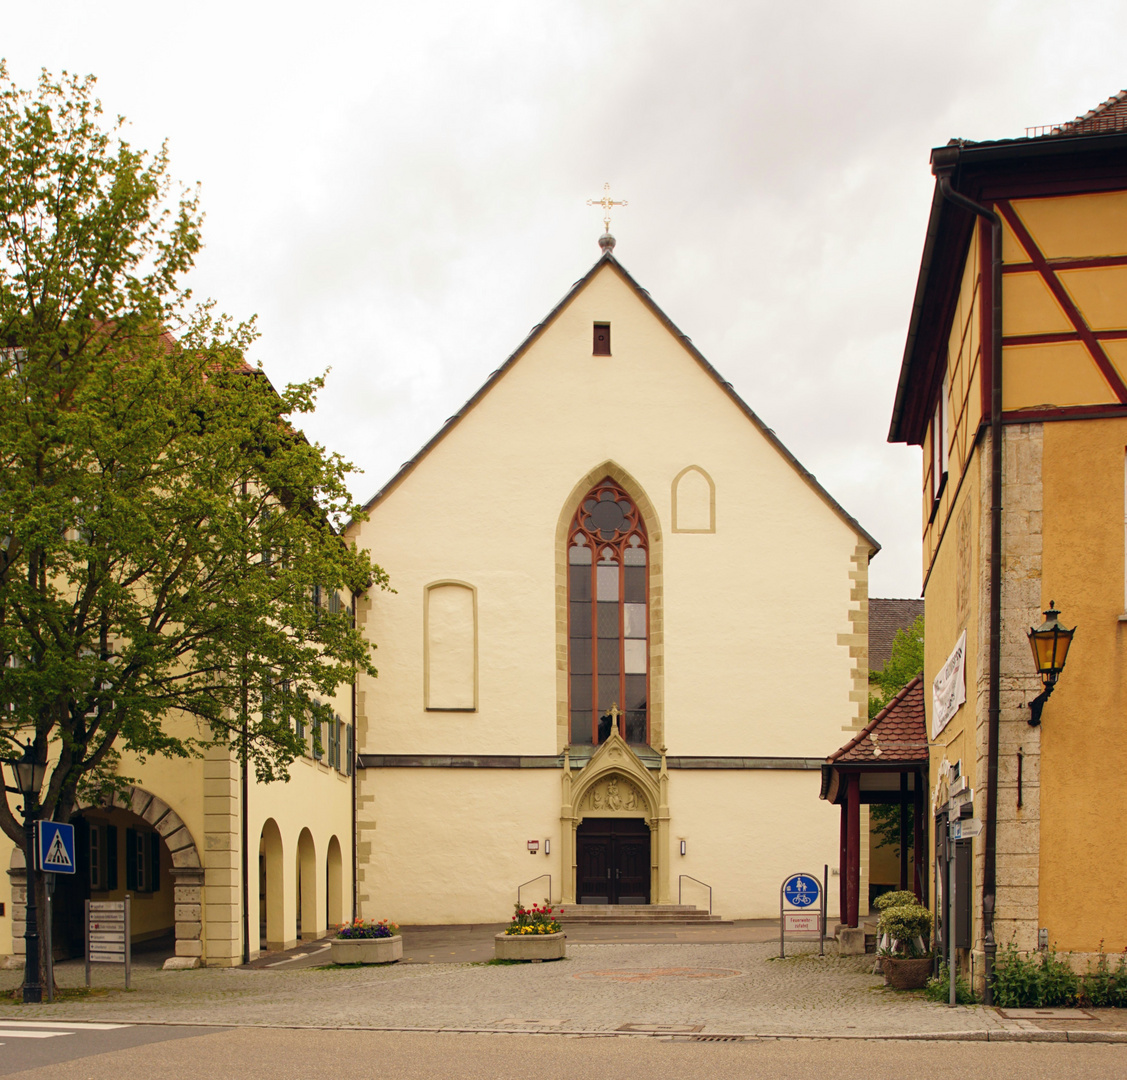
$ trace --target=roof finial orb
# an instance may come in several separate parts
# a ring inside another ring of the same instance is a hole
[[[611,206],[627,206],[626,200],[618,201],[610,199],[610,186],[608,181],[604,186],[604,192],[602,198],[597,200],[587,199],[587,206],[600,206],[603,210],[604,233],[599,240],[599,245],[604,254],[612,253],[615,245],[615,239],[609,232]]]

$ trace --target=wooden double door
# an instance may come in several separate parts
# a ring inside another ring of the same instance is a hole
[[[651,836],[649,827],[642,818],[587,818],[577,827],[577,901],[581,904],[648,904],[650,900]]]

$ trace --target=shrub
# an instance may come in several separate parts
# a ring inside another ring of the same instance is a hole
[[[885,893],[877,897],[872,905],[881,913],[889,907],[918,904],[915,894],[909,891],[898,890]]]
[[[1081,994],[1081,979],[1073,970],[1066,959],[1061,959],[1052,948],[1037,955],[1021,954],[1012,940],[999,955],[995,964],[993,980],[994,1004],[1001,1007],[1029,1007],[1033,1008],[1067,1006],[1076,1004]]]
[[[878,923],[878,935],[889,940],[888,953],[895,956],[920,957],[929,955],[928,941],[931,933],[932,915],[929,909],[913,901],[913,903],[887,906],[882,910]]]
[[[510,924],[505,931],[506,935],[551,934],[560,932],[561,925],[555,916],[547,898],[543,907],[535,904],[527,910],[518,903]],[[558,913],[563,914],[562,906]]]
[[[938,976],[929,980],[925,989],[925,996],[930,1001],[941,1003],[949,1003],[950,997],[950,975],[948,965],[944,962],[940,964]],[[956,974],[956,1004],[963,1005],[975,1004],[977,1000],[973,991],[963,975]]]

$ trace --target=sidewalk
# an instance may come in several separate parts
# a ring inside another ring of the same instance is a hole
[[[124,992],[122,969],[101,965],[95,972],[98,995],[50,1006],[0,1005],[0,1018],[54,1018],[229,1026],[265,1026],[430,1031],[477,1031],[680,1037],[988,1039],[1002,1041],[1127,1041],[1127,1019],[1114,1010],[1069,1014],[1062,1020],[1009,1017],[979,1006],[951,1008],[884,988],[882,977],[872,975],[875,957],[818,957],[817,947],[788,945],[788,959],[778,960],[778,942],[769,923],[721,927],[668,928],[647,933],[664,941],[600,943],[590,939],[609,930],[578,926],[568,931],[568,959],[555,963],[491,966],[493,926],[405,928],[405,963],[379,968],[324,968],[329,953],[317,942],[243,968],[168,972],[148,967],[133,969],[133,990]],[[57,981],[63,987],[83,985],[83,964],[72,962],[58,966]],[[0,991],[17,988],[18,971],[1,971]],[[612,930],[616,938],[643,928],[625,927]]]

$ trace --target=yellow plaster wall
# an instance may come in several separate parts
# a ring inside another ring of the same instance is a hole
[[[1060,950],[1095,951],[1101,942],[1111,955],[1127,947],[1127,865],[1118,851],[1121,781],[1127,770],[1127,687],[1120,675],[1127,667],[1127,623],[1118,621],[1124,607],[1124,451],[1127,444],[1127,421],[1119,419],[1044,425],[1044,566],[1041,597],[1044,608],[1051,599],[1064,611],[1063,624],[1079,626],[1064,672],[1044,710],[1041,734],[1041,921]]]
[[[1127,192],[1120,191],[1047,198],[1014,200],[1012,204],[1046,258],[1076,258],[1127,255]],[[1014,247],[1004,249],[1005,261],[1022,261],[1016,241],[1012,241]]]
[[[982,560],[988,559],[987,536],[990,522],[983,515],[982,485],[990,480],[983,456],[976,453],[971,459],[946,532],[931,569],[925,594],[926,615],[924,660],[925,716],[930,741],[933,721],[932,681],[952,653],[964,628],[967,632],[966,659],[966,700],[930,747],[928,817],[930,866],[934,866],[934,842],[931,809],[942,762],[961,763],[961,772],[972,786],[977,786],[976,735],[976,702],[980,665],[984,670],[984,640],[980,623],[985,584],[982,578]],[[959,554],[959,520],[969,506],[965,529],[966,550]],[[957,599],[961,579],[969,573],[969,578],[963,586],[965,601],[961,606]]]
[[[982,366],[980,264],[981,229],[975,229],[964,264],[960,288],[947,345],[946,372],[948,423],[948,480],[940,495],[938,508],[933,508],[932,441],[935,437],[934,424],[930,424],[923,447],[922,500],[922,549],[923,571],[926,575],[952,517],[955,501],[974,453],[975,436],[982,418],[981,395]]]

